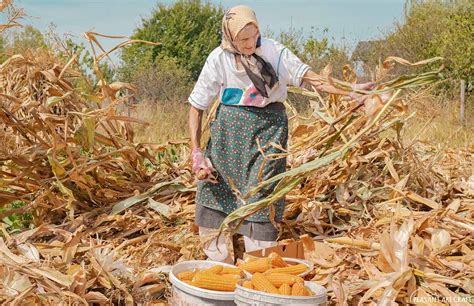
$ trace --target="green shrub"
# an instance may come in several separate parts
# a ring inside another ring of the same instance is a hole
[[[6,32],[0,33],[0,63],[5,61],[8,58],[14,54],[22,53],[29,49],[47,48],[43,34],[37,29],[32,26],[28,25],[21,29],[15,29],[12,33],[12,35],[6,35]]]
[[[158,58],[174,59],[180,68],[189,71],[193,80],[197,79],[209,53],[220,44],[221,36],[220,32],[223,9],[210,3],[203,3],[198,0],[181,0],[169,6],[159,3],[149,19],[142,19],[142,25],[136,29],[132,38],[161,43],[157,46],[153,46],[141,44],[134,44],[124,49],[121,56],[123,63],[120,73],[124,80],[131,80],[136,69],[151,68]]]
[[[12,214],[4,218],[0,221],[5,224],[6,231],[10,233],[19,232],[23,230],[28,229],[33,227],[33,217],[31,213],[24,213],[20,214],[16,213],[17,214]],[[20,208],[26,205],[26,203],[22,201],[14,201],[4,207],[0,207],[0,213],[7,211],[11,209],[15,209]],[[1,230],[0,233],[1,236]]]
[[[348,50],[343,46],[338,46],[330,41],[327,36],[328,30],[324,29],[321,36],[317,37],[316,33],[314,32],[306,38],[303,35],[303,29],[298,30],[291,28],[287,31],[283,31],[277,36],[270,32],[265,33],[270,37],[274,38],[289,49],[304,62],[309,65],[314,72],[319,73],[329,64],[332,66],[333,71],[331,75],[342,80],[342,67],[347,64],[351,64],[348,54]],[[302,96],[298,94],[288,93],[288,99],[299,113],[305,113],[309,108],[310,98]]]
[[[445,59],[444,63],[446,67],[444,72],[446,76],[455,80],[456,82],[447,83],[454,94],[455,90],[452,84],[456,84],[458,79],[465,79],[470,85],[471,91],[474,73],[474,65],[472,60],[474,56],[474,28],[472,24],[474,17],[474,5],[472,1],[464,0],[450,1],[432,0],[424,1],[407,1],[405,19],[395,24],[395,29],[386,35],[384,40],[379,41],[366,50],[364,54],[358,54],[359,59],[365,63],[365,67],[375,67],[379,60],[389,55],[401,57],[413,62],[437,56],[441,56]],[[415,72],[417,68],[409,68],[399,67],[394,73]],[[439,66],[439,62],[432,65],[419,68],[418,72],[432,69]]]
[[[138,70],[133,73],[131,82],[137,87],[139,99],[145,99],[149,101],[157,101],[170,103],[176,101],[186,101],[192,89],[193,85],[190,72],[178,66],[175,58],[157,58],[155,64]]]

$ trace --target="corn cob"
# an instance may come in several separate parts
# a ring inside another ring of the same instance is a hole
[[[202,272],[205,272],[217,274],[221,273],[222,269],[223,271],[223,266],[221,265],[215,265],[210,268],[202,270]]]
[[[303,278],[299,277],[298,276],[286,273],[265,273],[264,275],[274,286],[279,287],[284,284],[292,285],[297,282],[303,283],[304,282]]]
[[[283,284],[279,287],[278,292],[279,290],[279,294],[286,295],[291,295],[291,291],[292,289],[290,285],[288,284]]]
[[[277,267],[288,267],[288,264],[284,261],[280,255],[274,252],[273,252],[268,256],[271,260],[272,264],[272,266]]]
[[[238,281],[236,278],[227,276],[219,275],[212,273],[206,272],[204,273],[196,273],[192,281],[194,286],[201,288],[212,290],[223,291],[234,291]]]
[[[183,282],[189,285],[195,286],[195,285],[192,280],[183,280]]]
[[[187,281],[191,280],[194,276],[196,272],[194,271],[184,271],[182,272],[177,274],[177,278],[180,280],[185,281],[185,280]]]
[[[270,269],[271,267],[271,260],[268,258],[261,258],[254,261],[247,263],[241,264],[240,267],[243,270],[245,270],[251,273],[260,272],[264,272]]]
[[[242,283],[242,287],[250,289],[254,289],[254,287],[251,281],[245,281]]]
[[[296,264],[298,265],[294,265],[286,267],[280,268],[275,268],[268,271],[271,273],[286,273],[296,275],[300,274],[306,271],[309,268],[304,264]]]
[[[241,276],[245,275],[244,274],[242,269],[233,267],[223,267],[222,272],[221,270],[220,274],[235,274]]]
[[[256,272],[258,273],[253,274],[251,281],[256,290],[262,291],[268,293],[278,294],[278,290],[263,274]]]
[[[245,261],[241,260],[237,261],[236,266],[239,268],[241,268],[241,265],[256,261],[256,260],[260,258],[252,257],[248,257],[250,258],[246,258]]]
[[[220,274],[218,275],[222,275],[222,276],[236,279],[238,282],[241,278],[241,276],[236,274]]]
[[[305,288],[303,284],[301,283],[296,283],[292,286],[291,295],[294,296],[305,296]]]

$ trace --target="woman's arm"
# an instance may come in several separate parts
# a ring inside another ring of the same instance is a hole
[[[332,94],[346,95],[350,95],[352,97],[360,96],[352,91],[353,89],[364,90],[369,90],[373,88],[374,84],[372,82],[360,84],[352,84],[347,82],[336,80],[343,85],[345,85],[352,90],[345,90],[337,88],[330,84],[324,83],[319,80],[321,76],[309,69],[302,78],[304,82],[308,83],[313,86],[316,90],[323,91]]]
[[[202,152],[200,148],[201,133],[202,131],[201,126],[203,111],[191,105],[189,113],[189,126],[191,142],[192,155],[192,170],[196,175],[199,180],[203,180],[208,178],[212,172],[212,165],[207,161]]]
[[[189,115],[189,119],[188,123],[189,127],[191,142],[191,147],[192,151],[194,151],[198,149],[200,149],[201,131],[201,123],[202,119],[203,111],[191,105],[190,108]]]
[[[323,91],[332,94],[347,95],[351,92],[350,91],[346,91],[335,87],[329,84],[326,84],[318,79],[322,77],[321,76],[317,74],[310,69],[304,74],[302,80],[305,82],[309,84],[313,87],[319,91]]]

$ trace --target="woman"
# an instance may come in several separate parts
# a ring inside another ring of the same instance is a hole
[[[283,102],[287,97],[287,85],[299,86],[304,82],[311,84],[313,88],[330,93],[348,95],[358,99],[357,94],[341,90],[313,80],[319,76],[315,73],[289,50],[276,41],[261,37],[256,17],[253,10],[245,6],[236,6],[227,11],[223,17],[222,28],[223,36],[221,45],[209,55],[196,84],[189,98],[190,105],[189,124],[192,147],[193,171],[198,177],[196,200],[196,223],[203,241],[208,237],[214,237],[223,219],[230,213],[241,206],[264,198],[270,194],[276,185],[271,185],[249,198],[242,201],[239,195],[243,195],[259,182],[285,171],[286,158],[265,160],[260,150],[265,154],[280,153],[287,148],[288,130],[288,121]],[[249,217],[240,227],[239,233],[243,235],[246,252],[275,245],[278,231],[269,220],[271,212],[276,222],[281,221],[284,208],[284,198],[274,204],[274,210],[264,209]],[[233,256],[228,238],[220,236],[217,244],[211,240],[204,244],[204,251],[211,260],[233,263]],[[201,122],[203,111],[209,107],[217,96],[220,101],[215,120],[210,124],[211,135],[204,154],[200,151]],[[214,171],[217,175],[217,182],[205,179]],[[373,84],[358,84],[358,89],[369,89]]]

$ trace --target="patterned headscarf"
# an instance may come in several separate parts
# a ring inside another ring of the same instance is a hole
[[[224,15],[222,23],[222,31],[223,35],[222,39],[221,48],[232,53],[240,55],[242,64],[251,81],[262,96],[268,98],[268,91],[273,88],[278,81],[276,74],[272,66],[262,58],[255,53],[249,56],[240,53],[234,43],[235,38],[242,29],[249,24],[253,24],[258,28],[259,28],[255,13],[252,9],[246,6],[240,5],[229,9]],[[251,60],[252,57],[256,59],[255,64]]]

